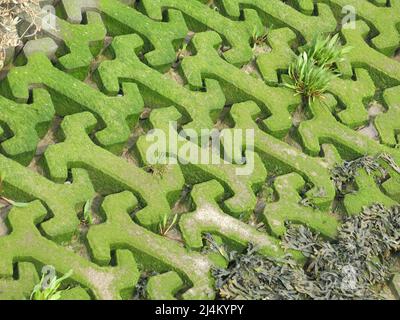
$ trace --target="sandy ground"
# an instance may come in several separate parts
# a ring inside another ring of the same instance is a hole
[[[385,112],[385,110],[384,106],[375,101],[368,105],[368,112],[370,120],[368,125],[358,129],[358,132],[374,140],[379,141],[379,134],[375,127],[374,122],[375,117],[380,114]]]
[[[264,45],[260,46],[256,46],[253,50],[254,58],[247,64],[243,66],[241,70],[248,74],[252,74],[256,77],[260,79],[262,79],[263,78],[261,74],[258,69],[256,61],[259,55],[265,54],[271,52],[272,49],[268,46],[267,45]]]
[[[397,52],[397,53],[394,58],[396,60],[400,62],[400,48]]]
[[[61,117],[55,117],[48,131],[44,137],[39,141],[36,152],[35,156],[29,165],[28,168],[42,175],[44,173],[42,168],[39,164],[41,158],[48,147],[49,146],[57,143],[57,140],[56,135],[59,128],[62,120]]]

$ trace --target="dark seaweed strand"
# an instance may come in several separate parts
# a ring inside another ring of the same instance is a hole
[[[231,260],[227,269],[215,268],[212,273],[216,280],[216,286],[220,299],[241,299],[258,300],[283,299],[288,300],[311,299],[380,299],[381,297],[373,290],[373,286],[383,282],[389,278],[390,274],[391,254],[399,250],[400,242],[400,205],[389,209],[379,204],[375,204],[369,207],[365,207],[359,215],[347,218],[339,230],[337,241],[333,242],[325,241],[305,226],[288,224],[288,229],[283,240],[283,245],[288,249],[300,250],[307,259],[307,263],[303,267],[297,264],[290,254],[279,260],[270,258],[257,254],[256,249],[251,245],[242,253],[235,253],[231,255]]]

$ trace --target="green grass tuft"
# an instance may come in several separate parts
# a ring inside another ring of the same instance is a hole
[[[313,60],[309,58],[308,53],[304,52],[289,66],[288,74],[293,83],[285,83],[285,86],[294,90],[296,94],[301,95],[309,100],[309,102],[322,97],[324,93],[328,90],[330,82],[340,75],[335,74],[324,68],[316,66]]]
[[[328,90],[330,82],[341,75],[336,72],[337,65],[345,60],[345,56],[351,49],[351,47],[342,47],[340,44],[338,34],[324,39],[320,36],[314,39],[310,44],[306,46],[304,50],[289,66],[288,73],[291,81],[283,85],[294,90],[297,94],[303,96],[309,103],[318,98],[322,98],[324,93]]]
[[[60,278],[55,275],[49,279],[44,272],[42,276],[40,283],[35,286],[32,292],[30,299],[33,300],[60,300],[63,290],[59,290],[60,286],[61,286],[62,282],[71,276],[73,272],[71,269],[70,271]]]
[[[334,35],[336,36],[324,38],[321,36],[316,37],[310,44],[305,47],[305,51],[310,59],[314,62],[314,64],[320,67],[331,70],[336,70],[337,64],[341,62],[345,61],[345,55],[349,53],[352,48],[350,47],[342,47],[339,41],[339,34]]]

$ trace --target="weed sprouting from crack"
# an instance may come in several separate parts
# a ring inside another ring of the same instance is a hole
[[[313,62],[316,66],[324,68],[332,71],[336,71],[338,63],[345,61],[345,56],[353,49],[350,47],[342,47],[339,42],[339,34],[337,34],[332,37],[325,38],[320,35],[315,38],[305,47],[304,51]]]
[[[176,56],[176,63],[177,63],[184,59],[185,57],[190,55],[190,52],[188,50],[188,42],[184,41],[181,46],[178,50]]]
[[[365,207],[359,215],[347,218],[339,229],[337,241],[333,242],[326,242],[305,226],[287,225],[287,231],[283,240],[283,246],[287,249],[298,250],[308,259],[303,268],[289,254],[280,259],[275,259],[259,255],[256,248],[251,245],[243,253],[231,252],[229,265],[227,269],[215,268],[213,270],[219,297],[223,299],[287,299],[291,300],[304,299],[379,299],[380,295],[373,290],[374,285],[381,283],[389,278],[392,259],[391,254],[400,250],[400,205],[388,209],[378,203],[369,207]]]
[[[165,236],[167,235],[176,224],[178,220],[178,214],[176,214],[172,216],[172,217],[168,215],[164,215],[162,222],[160,222],[159,227],[159,231],[160,235]]]
[[[298,96],[300,95],[310,103],[316,99],[321,99],[323,95],[329,88],[330,82],[341,75],[336,72],[337,65],[345,60],[345,56],[351,49],[351,47],[342,47],[339,42],[339,37],[337,33],[334,37],[321,38],[321,36],[317,37],[308,45],[304,49],[296,59],[289,65],[288,72],[290,81],[285,83],[284,86],[294,90]]]
[[[264,32],[259,32],[255,27],[252,34],[252,39],[253,51],[256,47],[265,45],[267,42],[268,37],[269,33],[269,30],[265,28],[263,31]]]
[[[44,272],[43,274],[40,283],[35,286],[31,294],[30,300],[60,300],[62,292],[67,291],[59,289],[63,281],[69,278],[73,273],[72,269],[70,271],[60,278],[55,275],[49,278]]]
[[[92,225],[93,223],[93,217],[91,209],[93,201],[91,199],[87,201],[86,202],[83,209],[83,218],[82,223],[88,226]]]
[[[165,153],[162,153],[158,155],[154,162],[154,163],[148,165],[144,167],[145,170],[158,177],[162,179],[167,170],[167,157]]]
[[[339,76],[338,74],[333,74],[330,70],[316,65],[313,59],[308,56],[307,52],[304,52],[298,56],[294,62],[289,66],[288,73],[292,83],[285,83],[285,86],[295,91],[297,95],[300,95],[307,99],[309,103],[320,97],[328,90],[330,82]]]

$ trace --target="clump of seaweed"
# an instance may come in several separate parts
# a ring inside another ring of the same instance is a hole
[[[305,284],[307,280],[303,271],[289,255],[279,260],[274,259],[262,256],[256,253],[256,248],[250,244],[246,251],[242,254],[235,252],[231,255],[231,260],[227,269],[219,268],[213,269],[213,275],[216,280],[216,286],[219,298],[229,300],[239,299],[242,300],[263,300],[286,299],[290,300],[295,299],[305,299],[305,296],[296,288],[300,282]]]
[[[148,172],[155,176],[162,179],[165,174],[167,171],[167,167],[168,159],[166,154],[165,153],[161,153],[156,155],[153,162],[152,163],[145,166],[144,169]]]
[[[337,189],[340,194],[345,194],[349,186],[353,184],[358,171],[363,168],[369,175],[375,172],[379,173],[381,178],[384,179],[388,174],[387,169],[382,165],[385,163],[396,172],[400,174],[400,168],[391,156],[385,153],[375,156],[371,156],[367,155],[356,159],[351,161],[346,161],[342,163],[344,164],[336,165],[331,171],[332,179]]]
[[[160,273],[158,273],[154,271],[152,272],[144,272],[140,277],[135,287],[135,293],[133,299],[136,300],[146,300],[147,298],[147,285],[150,278],[159,274]]]
[[[373,290],[374,286],[381,283],[389,278],[392,253],[398,251],[400,247],[400,205],[389,209],[379,204],[375,204],[366,208],[357,216],[348,217],[338,231],[338,239],[334,242],[326,241],[306,227],[301,225],[287,225],[287,232],[283,240],[283,244],[286,249],[299,250],[307,259],[305,266],[299,266],[290,254],[280,259],[275,259],[263,256],[258,254],[256,248],[251,245],[242,253],[230,254],[231,259],[227,268],[215,268],[212,273],[216,280],[216,288],[221,299],[243,299],[256,300],[286,299],[290,300],[309,299],[377,299],[382,298]]]
[[[315,210],[317,209],[317,207],[313,201],[311,199],[307,198],[304,198],[299,201],[299,203],[300,205],[305,207],[309,207]]]

